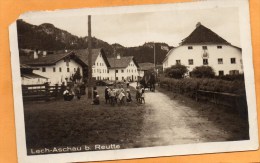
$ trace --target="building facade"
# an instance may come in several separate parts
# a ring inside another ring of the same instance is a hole
[[[109,78],[109,70],[108,70],[110,66],[107,59],[106,55],[103,49],[99,48],[101,49],[92,49],[92,77],[93,77],[97,80],[105,80]],[[87,65],[88,65],[88,57],[89,53],[87,49],[83,49],[85,50],[78,50],[74,51],[77,56]]]
[[[33,71],[37,70],[37,68],[33,68],[27,65],[21,64],[20,67],[21,76],[22,82],[21,80],[22,85],[28,85],[43,84],[47,82],[48,82],[48,78],[46,78],[46,77],[35,74]]]
[[[79,73],[80,72],[81,76],[83,76],[83,69],[86,69],[87,65],[83,62],[72,52],[58,52],[60,53],[55,53],[47,55],[48,54],[46,54],[42,56],[38,56],[37,53],[34,53],[33,57],[28,57],[26,56],[20,57],[20,60],[21,64],[26,64],[30,66],[34,69],[33,73],[46,78],[48,78],[48,81],[47,81],[50,85],[61,84],[64,82],[66,84],[67,82],[72,80],[73,73],[74,75],[78,69]]]
[[[166,56],[163,62],[163,68],[164,70],[176,64],[181,64],[187,66],[188,70],[191,71],[197,66],[210,66],[215,70],[216,75],[239,74],[243,73],[242,52],[241,48],[232,45],[228,42],[209,29],[198,23],[195,30],[186,38],[181,42],[179,46],[170,50]]]
[[[109,70],[108,77],[109,80],[120,80],[118,81],[124,80],[137,81],[138,79],[139,74],[138,71],[138,64],[135,60],[133,56],[125,56],[123,57],[118,54],[117,57],[114,57],[108,58],[108,61],[110,66],[108,70]]]

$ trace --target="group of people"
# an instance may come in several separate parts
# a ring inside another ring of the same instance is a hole
[[[67,86],[63,93],[64,100],[66,101],[70,101],[76,96],[77,99],[80,100],[82,94],[80,86],[80,84],[76,84],[72,86],[71,87]]]
[[[106,86],[105,91],[105,102],[106,104],[110,104],[113,106],[116,104],[121,105],[130,103],[134,100],[132,100],[132,96],[129,88],[129,84],[127,82],[126,86],[127,86],[126,90],[124,89],[123,84],[117,86],[111,87]],[[74,84],[76,85],[74,85],[70,87],[67,86],[64,92],[63,91],[63,96],[65,101],[71,101],[75,96],[79,101],[81,97],[81,92],[80,85]],[[137,86],[136,89],[136,102],[141,104],[144,103],[145,103],[145,90],[143,86]],[[100,100],[99,95],[97,89],[97,87],[94,87],[93,90],[93,99],[92,104],[94,105],[98,105],[100,104]]]
[[[127,88],[125,92],[125,90],[122,85],[121,86],[113,88],[106,87],[105,90],[105,100],[106,104],[108,103],[112,105],[115,105],[117,102],[117,104],[121,104],[121,105],[126,103],[130,103],[132,101],[131,92],[130,94],[130,89]]]
[[[118,85],[120,86],[112,88],[106,86],[104,94],[105,94],[105,102],[106,104],[110,104],[113,106],[116,104],[121,105],[130,103],[134,100],[132,100],[132,96],[129,88],[124,89],[122,85]],[[144,103],[145,103],[145,92],[143,87],[141,86],[137,86],[136,89],[136,102],[141,104]],[[100,101],[98,93],[96,87],[94,87],[93,92],[93,105],[99,105],[100,103]]]

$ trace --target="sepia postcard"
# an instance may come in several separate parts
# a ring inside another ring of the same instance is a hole
[[[258,149],[258,138],[256,104],[249,12],[249,5],[247,0],[230,0],[224,1],[210,0],[181,3],[93,8],[47,11],[36,11],[23,14],[10,26],[9,31],[15,116],[18,161],[22,163],[47,162],[69,162],[111,160],[183,155],[242,151]]]

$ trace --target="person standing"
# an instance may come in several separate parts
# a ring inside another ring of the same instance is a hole
[[[140,89],[141,98],[140,99],[140,103],[144,102],[145,105],[145,91],[143,87]]]
[[[132,101],[131,94],[130,95],[130,90],[128,88],[126,91],[126,102],[129,103]]]
[[[105,101],[107,105],[107,102],[109,102],[109,97],[110,99],[109,94],[109,89],[106,85],[105,92]]]

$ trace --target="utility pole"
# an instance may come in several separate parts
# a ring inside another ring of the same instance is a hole
[[[92,49],[91,45],[92,47],[91,31],[91,15],[88,15],[88,99],[92,99],[92,89],[93,85],[91,84],[93,84],[92,81]]]
[[[117,82],[116,81],[116,69],[117,71],[116,66],[116,48],[114,48],[114,59],[115,73],[115,86]]]
[[[155,45],[155,41],[154,43],[154,72],[156,69],[156,50],[155,47],[156,49]]]

